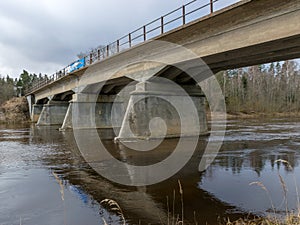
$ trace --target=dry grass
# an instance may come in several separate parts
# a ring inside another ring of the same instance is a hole
[[[28,105],[27,101],[25,97],[21,97],[19,98],[15,97],[3,103],[0,107],[0,122],[5,123],[19,123],[28,122],[29,120],[29,112]]]
[[[184,200],[183,194],[184,196],[183,188],[180,181],[178,179],[179,192],[180,196],[181,210],[181,215],[179,214],[175,214],[175,209],[176,193],[174,189],[173,193],[172,212],[170,211],[169,206],[169,199],[167,195],[167,221],[160,221],[160,224],[165,225],[183,225],[184,223],[184,204],[183,200]],[[121,224],[125,225],[126,221],[125,216],[120,206],[115,200],[109,199],[104,199],[99,203],[103,206],[109,211],[115,214],[120,217],[121,223]],[[108,222],[103,218],[102,218],[104,225],[108,225]],[[199,223],[195,222],[195,225]],[[141,222],[142,221],[138,222],[141,223]]]
[[[299,197],[298,186],[296,181],[296,177],[294,175],[294,180],[295,188],[297,196],[297,208],[298,208],[297,212],[290,212],[288,208],[288,197],[287,199],[288,189],[286,183],[283,177],[278,173],[279,181],[283,192],[285,204],[285,215],[283,216],[279,216],[276,214],[276,210],[273,203],[268,190],[262,182],[253,182],[249,184],[252,185],[256,185],[258,186],[265,191],[269,199],[273,212],[273,216],[269,216],[265,218],[245,219],[241,218],[235,221],[231,221],[229,220],[224,224],[227,225],[300,225],[300,206],[299,201],[300,203]],[[276,164],[276,162],[280,162],[286,165],[289,170],[293,170],[293,169],[289,162],[285,160],[280,159],[275,161]]]
[[[126,221],[122,210],[118,203],[114,200],[110,199],[105,199],[101,201],[100,204],[104,206],[108,206],[106,208],[113,213],[114,213],[118,216],[119,216],[121,220],[123,225],[127,224],[126,223]],[[102,219],[105,225],[108,223],[106,221],[103,217]]]
[[[241,218],[231,222],[228,218],[224,223],[220,222],[220,225],[300,225],[300,205],[299,194],[295,176],[294,175],[294,180],[297,197],[297,203],[298,208],[297,212],[290,212],[288,208],[288,202],[287,198],[288,190],[287,186],[283,177],[278,173],[279,180],[283,193],[286,207],[285,216],[279,215],[277,213],[270,194],[266,186],[261,182],[256,181],[249,184],[250,185],[255,185],[259,187],[264,190],[268,198],[273,211],[272,215],[265,217],[245,218]],[[170,200],[167,195],[167,221],[161,221],[161,224],[172,225],[185,225],[184,214],[184,193],[183,188],[180,181],[178,180],[179,193],[180,195],[181,210],[180,214],[175,214],[176,190],[173,191],[172,210],[170,210]],[[116,201],[110,199],[106,199],[100,202],[103,205],[107,205],[110,211],[116,213],[121,219],[123,225],[127,224],[126,223],[125,217],[120,207]],[[288,169],[292,170],[293,169],[289,163],[290,162],[280,159],[274,162],[280,162],[286,165]],[[194,211],[194,224],[198,225],[197,219]],[[105,225],[108,223],[102,218]]]
[[[225,224],[226,225],[299,225],[300,223],[300,216],[298,215],[289,215],[285,218],[280,220],[279,219],[269,218],[264,218],[246,219],[242,219],[242,218],[235,221],[232,221],[228,220]]]

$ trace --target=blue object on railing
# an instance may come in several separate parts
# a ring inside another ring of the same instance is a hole
[[[70,73],[84,67],[85,65],[85,59],[83,58],[81,59],[80,59],[74,62],[67,67],[66,70],[67,73]]]

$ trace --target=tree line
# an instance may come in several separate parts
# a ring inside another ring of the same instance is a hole
[[[20,96],[24,95],[24,90],[31,87],[36,82],[42,81],[46,79],[48,79],[47,75],[42,75],[41,73],[38,75],[33,73],[33,74],[30,73],[25,70],[23,70],[19,77],[14,79],[8,76],[4,77],[0,75],[0,105],[4,102],[16,96]]]
[[[296,61],[292,61],[287,61],[261,65],[224,71],[217,74],[217,78],[223,91],[226,103],[227,111],[232,113],[239,112],[251,113],[252,112],[263,112],[267,113],[276,112],[300,112],[300,74],[299,65]]]

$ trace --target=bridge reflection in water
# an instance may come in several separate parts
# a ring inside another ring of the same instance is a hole
[[[43,164],[55,171],[59,177],[70,185],[78,187],[88,196],[98,203],[105,198],[115,199],[120,205],[128,221],[135,224],[140,220],[144,222],[158,223],[168,217],[168,206],[172,212],[173,194],[175,190],[175,214],[181,214],[181,205],[178,183],[180,179],[184,193],[184,207],[186,220],[193,222],[195,217],[197,221],[206,221],[211,224],[215,224],[219,217],[224,218],[228,217],[232,219],[252,213],[261,215],[271,213],[271,207],[270,202],[264,191],[254,186],[248,186],[251,182],[260,181],[269,189],[275,208],[279,214],[286,210],[282,202],[283,196],[278,174],[282,173],[289,191],[288,195],[289,209],[296,209],[294,175],[298,181],[300,174],[298,148],[300,144],[299,131],[300,122],[290,121],[261,121],[249,120],[248,122],[238,121],[230,121],[224,144],[221,151],[213,163],[206,171],[199,173],[198,166],[202,152],[207,142],[207,137],[201,137],[199,141],[197,151],[189,163],[178,173],[171,178],[158,184],[146,187],[132,188],[112,183],[103,178],[93,171],[84,161],[77,147],[71,131],[61,133],[51,127],[40,127],[32,129],[33,135],[31,143],[51,146],[51,150],[43,158]],[[115,144],[109,140],[104,141],[105,145],[110,149],[112,154],[118,159],[132,163],[146,164],[158,161],[168,156],[172,147],[176,145],[178,139],[170,139],[164,141],[157,149],[147,155],[139,154]],[[293,168],[292,170],[283,163],[277,159],[287,160]]]

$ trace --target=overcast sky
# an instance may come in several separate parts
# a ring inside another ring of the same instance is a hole
[[[77,53],[85,51],[93,47],[111,42],[157,17],[187,2],[186,0],[97,0],[11,0],[7,1],[0,1],[0,73],[3,77],[7,74],[17,78],[24,68],[33,73],[43,73],[51,74],[65,66],[76,59]]]
[[[191,0],[80,0],[2,0],[0,3],[0,74],[3,76],[9,75],[17,78],[23,69],[33,73],[51,74],[67,65],[76,59],[76,55],[80,52],[86,52],[87,50],[97,46],[107,44],[128,33],[133,30],[190,1]],[[198,0],[202,3],[209,0]]]

